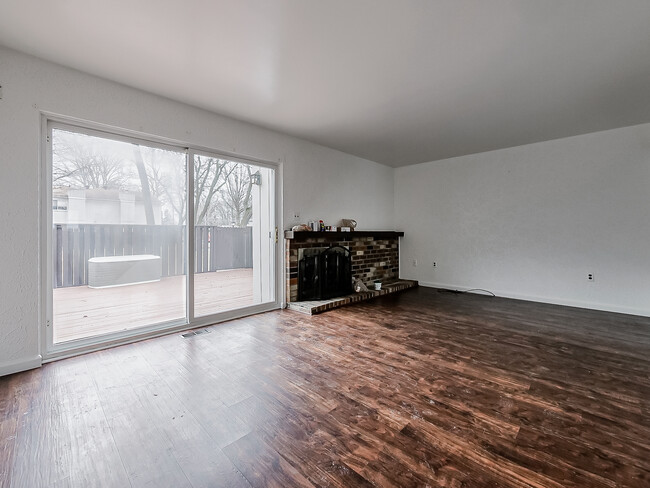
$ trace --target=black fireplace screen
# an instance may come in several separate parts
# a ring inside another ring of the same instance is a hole
[[[352,277],[350,251],[342,246],[332,246],[320,252],[305,252],[298,264],[298,300],[308,300],[327,299],[345,295],[352,293]]]

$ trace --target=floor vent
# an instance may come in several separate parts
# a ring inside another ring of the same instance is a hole
[[[197,335],[204,334],[212,332],[211,331],[207,329],[200,329],[202,330],[190,331],[189,332],[182,334],[183,339],[184,338],[188,338]]]

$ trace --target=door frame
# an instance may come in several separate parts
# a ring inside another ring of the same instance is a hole
[[[283,161],[272,162],[144,133],[48,112],[41,111],[41,135],[39,149],[39,187],[39,241],[40,245],[39,268],[39,341],[43,362],[59,359],[163,335],[218,323],[280,308],[283,302],[283,264],[281,259],[283,239],[278,238],[272,245],[273,300],[265,303],[194,318],[194,216],[192,211],[194,195],[193,188],[193,158],[195,153],[206,154],[236,162],[271,168],[274,172],[274,216],[276,229],[282,229],[282,173]],[[56,344],[53,343],[52,229],[52,156],[51,133],[53,127],[60,127],[132,143],[141,143],[176,151],[184,151],[186,155],[186,185],[188,209],[186,227],[186,315],[183,319]]]

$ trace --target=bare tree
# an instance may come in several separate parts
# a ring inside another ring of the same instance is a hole
[[[239,227],[246,227],[252,218],[252,200],[251,196],[253,181],[253,174],[251,166],[238,163],[230,163],[232,168],[220,194],[218,204],[215,209],[221,224],[232,225]]]
[[[183,224],[187,221],[186,172],[185,165],[171,157],[162,149],[134,144],[129,151],[128,146],[114,151],[92,136],[58,130],[53,146],[53,183],[58,186],[91,189],[108,189],[141,191],[147,224],[154,225],[153,203],[156,199],[164,206],[166,223]],[[195,225],[233,225],[241,227],[247,226],[252,216],[251,194],[252,186],[252,167],[218,158],[196,155],[193,162],[194,180],[194,207]]]
[[[172,214],[171,218],[167,217],[167,223],[181,224],[185,224],[186,220],[186,170],[185,165],[174,165],[166,171],[162,171],[153,159],[151,164],[147,168],[147,172],[150,176],[151,190],[161,203],[167,207],[166,210],[170,210]]]
[[[206,225],[208,222],[208,217],[211,211],[215,197],[227,182],[230,176],[235,169],[235,165],[224,160],[216,158],[200,156],[195,156],[194,163],[194,199],[195,225]]]
[[[121,158],[107,154],[93,144],[84,144],[74,139],[89,137],[82,134],[67,133],[62,131],[53,144],[53,184],[59,186],[66,186],[89,189],[123,189],[128,182],[130,176],[124,171],[123,162]]]
[[[133,145],[134,162],[137,169],[140,181],[146,220],[147,225],[155,225],[154,215],[149,180],[142,155],[141,146],[137,144]]]
[[[194,199],[195,225],[206,225],[215,224],[213,217],[220,194],[230,175],[236,169],[234,164],[222,159],[196,155],[194,159]],[[145,153],[144,158],[147,174],[149,179],[151,194],[172,210],[175,222],[182,223],[186,222],[187,213],[185,191],[186,174],[184,165],[173,165],[173,170],[162,171],[154,149]]]
[[[156,198],[163,206],[165,213],[163,217],[163,223],[174,224],[184,224],[186,220],[186,173],[185,164],[174,161],[178,164],[165,164],[164,150],[140,145],[140,153],[143,161],[152,198]]]

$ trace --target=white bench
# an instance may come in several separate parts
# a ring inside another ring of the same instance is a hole
[[[96,257],[88,259],[88,286],[91,288],[101,288],[159,281],[161,278],[161,260],[160,256],[150,255],[131,255],[127,256]]]

